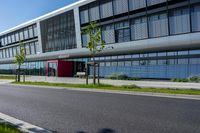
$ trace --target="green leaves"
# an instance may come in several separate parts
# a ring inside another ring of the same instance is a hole
[[[15,59],[15,63],[19,65],[22,65],[25,61],[26,56],[25,53],[24,45],[22,42],[20,45],[20,52],[16,54]]]
[[[97,53],[102,51],[105,47],[105,43],[102,41],[101,36],[101,30],[98,26],[97,28],[97,24],[96,22],[92,22],[85,28],[87,29],[83,31],[82,34],[88,34],[89,36],[89,41],[86,47],[87,48],[89,49],[93,57],[96,53]]]

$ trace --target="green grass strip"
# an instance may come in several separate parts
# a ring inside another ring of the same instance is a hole
[[[22,83],[24,82],[17,83],[19,82],[13,82],[13,84],[33,85],[40,86],[47,86],[58,87],[62,87],[81,88],[94,89],[111,90],[129,91],[138,92],[143,92],[160,93],[177,94],[195,95],[200,95],[200,90],[194,89],[179,89],[161,88],[141,88],[137,86],[133,85],[121,86],[116,86],[104,84],[97,85],[89,84],[90,85],[82,84],[70,84],[56,83],[38,82],[28,82]]]
[[[20,131],[14,127],[5,123],[0,123],[0,133],[23,133]]]
[[[15,76],[0,76],[0,79],[7,79],[14,80],[15,78]]]

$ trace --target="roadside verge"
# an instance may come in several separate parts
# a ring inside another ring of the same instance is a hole
[[[1,122],[5,122],[10,123],[15,126],[21,131],[27,133],[54,133],[52,132],[37,126],[31,124],[15,118],[7,115],[0,112],[0,118]]]
[[[96,92],[107,93],[122,94],[135,95],[148,96],[161,97],[176,98],[187,99],[200,100],[200,90],[196,90],[192,89],[191,90],[187,89],[186,90],[174,89],[165,89],[159,88],[161,89],[155,88],[137,88],[137,86],[124,86],[120,87],[109,85],[101,84],[100,86],[88,85],[70,84],[56,84],[40,82],[27,82],[25,83],[13,83],[10,85],[15,85],[29,87],[43,88],[58,89],[64,89],[76,91],[81,91]],[[179,93],[180,92],[182,93]]]

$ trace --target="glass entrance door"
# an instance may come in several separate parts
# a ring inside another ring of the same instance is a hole
[[[48,76],[55,76],[53,77],[57,76],[57,63],[53,62],[49,62],[48,65]]]

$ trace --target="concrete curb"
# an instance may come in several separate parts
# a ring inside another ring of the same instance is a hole
[[[18,129],[26,133],[54,133],[52,132],[37,126],[31,124],[15,118],[7,115],[0,112],[0,122],[7,122],[12,124],[13,125],[18,127]]]
[[[14,86],[16,85],[20,86],[33,87],[38,88],[43,87],[41,88],[57,89],[63,89],[75,91],[78,91],[93,92],[105,93],[116,94],[133,95],[144,96],[158,97],[169,98],[183,99],[194,100],[200,100],[200,96],[196,95],[189,95],[179,94],[175,94],[159,93],[143,92],[126,91],[114,90],[105,90],[107,89],[103,90],[97,89],[93,88],[95,89],[80,88],[64,87],[59,87],[47,86],[43,86],[29,85],[13,84],[9,84]]]

